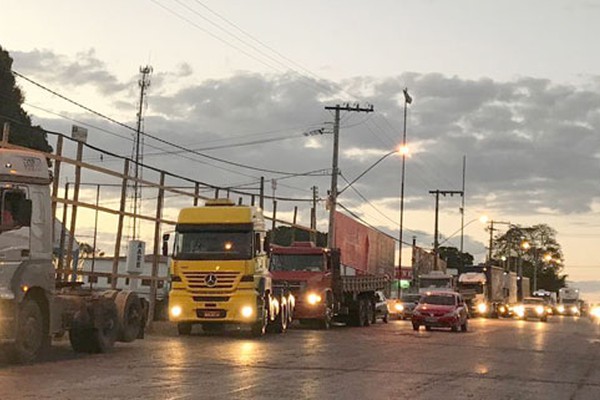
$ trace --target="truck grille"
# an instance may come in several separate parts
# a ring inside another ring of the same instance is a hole
[[[196,302],[225,302],[229,301],[230,297],[228,296],[193,296],[193,300]]]
[[[234,290],[238,283],[241,275],[241,272],[229,271],[217,271],[211,272],[207,271],[195,272],[187,271],[182,274],[187,287],[192,291],[200,291],[214,293],[223,293],[223,291]]]

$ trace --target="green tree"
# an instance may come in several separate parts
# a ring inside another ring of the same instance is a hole
[[[533,276],[537,270],[537,288],[555,291],[564,286],[567,275],[562,273],[564,260],[562,249],[556,238],[556,230],[545,224],[538,224],[530,227],[511,226],[507,232],[494,238],[494,251],[493,255],[495,259],[506,259],[510,269],[516,271],[518,263],[522,261],[523,269],[523,276],[530,278],[530,285],[533,290]]]
[[[10,132],[9,141],[10,143],[46,152],[52,152],[52,147],[48,144],[46,132],[38,126],[32,126],[31,118],[22,108],[24,97],[22,92],[16,84],[12,69],[13,60],[8,53],[0,45],[0,130],[6,122],[10,123]]]
[[[466,252],[461,253],[459,249],[455,247],[447,246],[442,246],[438,248],[438,253],[440,258],[446,261],[447,265],[447,268],[453,268],[458,269],[461,273],[464,266],[473,265],[474,257],[470,253]]]

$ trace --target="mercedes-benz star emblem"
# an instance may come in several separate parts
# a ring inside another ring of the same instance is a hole
[[[204,280],[207,286],[209,287],[213,287],[216,285],[217,281],[217,276],[214,274],[208,274],[205,278]]]

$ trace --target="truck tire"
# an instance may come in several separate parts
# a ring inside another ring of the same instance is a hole
[[[104,353],[109,351],[113,348],[119,332],[119,319],[116,305],[114,302],[107,299],[99,299],[99,301],[95,302],[92,307],[92,317],[93,333],[91,339],[93,353]]]
[[[177,325],[178,335],[181,336],[187,336],[191,335],[192,328],[192,324],[188,322],[179,322]]]
[[[273,323],[273,331],[276,333],[285,333],[287,330],[288,325],[287,323],[288,319],[287,314],[287,304],[282,304],[279,314],[276,318],[276,319]]]
[[[119,328],[119,332],[117,340],[121,342],[132,342],[138,337],[143,318],[142,317],[142,306],[139,298],[134,292],[128,291],[120,291],[115,298],[115,304],[118,312]]]
[[[69,340],[73,351],[81,353],[92,353],[93,346],[92,342],[93,330],[91,327],[83,327],[78,325],[75,321],[69,332]]]
[[[413,323],[412,326],[413,330],[415,331],[419,331],[420,325]]]
[[[370,324],[370,315],[368,311],[370,304],[366,298],[362,297],[358,299],[358,326],[363,327],[369,326]]]
[[[268,317],[268,312],[264,304],[260,312],[260,319],[252,324],[251,329],[251,336],[256,337],[260,337],[265,336],[269,318]]]
[[[19,306],[19,310],[17,318],[16,336],[16,340],[9,350],[9,356],[12,361],[18,363],[29,363],[36,360],[46,348],[49,343],[46,337],[44,326],[44,320],[41,309],[36,301],[30,298],[25,298]]]

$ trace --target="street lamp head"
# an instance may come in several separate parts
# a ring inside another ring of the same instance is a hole
[[[546,253],[543,258],[545,262],[547,262],[548,263],[552,261],[552,255],[548,253]]]
[[[409,155],[410,150],[408,146],[407,145],[403,145],[399,147],[398,152],[399,153],[404,156]]]
[[[525,240],[521,242],[521,248],[525,250],[527,250],[531,248],[531,246],[529,242]]]
[[[479,220],[482,224],[486,224],[489,220],[489,217],[487,215],[484,215],[480,216]]]

